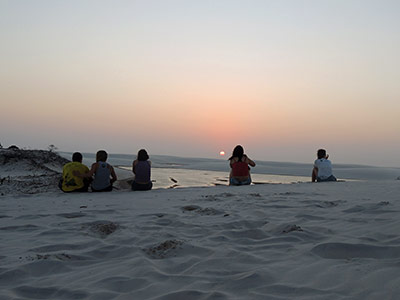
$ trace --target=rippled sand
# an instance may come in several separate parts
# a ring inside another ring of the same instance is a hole
[[[206,188],[160,189],[147,192],[132,192],[125,190],[108,193],[66,194],[55,192],[24,196],[0,196],[0,299],[288,299],[400,299],[400,218],[400,181],[388,181],[346,182],[331,183],[269,184],[240,187],[219,186]]]

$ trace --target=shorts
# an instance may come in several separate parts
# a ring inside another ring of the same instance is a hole
[[[132,190],[135,191],[142,191],[151,190],[152,188],[152,183],[151,181],[145,184],[137,183],[134,181],[132,183]]]
[[[62,177],[59,182],[58,186],[64,193],[79,192],[88,192],[88,188],[91,180],[88,178],[84,178],[83,180],[84,186],[80,188],[69,191],[65,191],[62,189],[63,179]]]
[[[322,178],[324,179],[317,177],[317,182],[330,182],[337,181],[336,177],[332,175],[327,178]]]
[[[91,186],[92,192],[109,192],[113,190],[113,186],[111,185],[107,187],[99,190],[97,190],[92,187]]]
[[[244,185],[250,185],[251,183],[251,179],[249,176],[246,180],[240,181],[237,179],[233,177],[231,177],[229,183],[229,185],[233,185],[237,186]]]

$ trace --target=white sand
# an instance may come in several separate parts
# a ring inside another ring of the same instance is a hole
[[[65,194],[57,190],[56,184],[62,161],[55,161],[50,169],[29,158],[0,164],[0,178],[5,179],[0,185],[0,300],[8,299],[216,299],[400,299],[400,180],[375,180],[328,183],[269,184],[240,187],[219,186],[203,188],[159,189],[146,192],[131,192],[123,180],[117,184],[120,190],[108,193]],[[130,178],[131,172],[117,169],[119,178]],[[364,168],[355,167],[357,174]],[[43,158],[40,152],[36,159]],[[365,174],[362,179],[372,175]]]
[[[0,299],[252,299],[400,299],[400,181],[382,181],[261,185],[242,187],[229,187],[225,186],[141,192],[120,191],[108,193],[66,194],[55,192],[34,195],[0,196]]]

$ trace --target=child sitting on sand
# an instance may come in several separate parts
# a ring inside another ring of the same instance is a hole
[[[135,175],[135,179],[132,183],[132,191],[140,191],[151,190],[152,186],[151,177],[151,162],[147,159],[149,159],[149,155],[147,153],[145,149],[140,149],[137,155],[137,159],[133,162],[132,167],[132,171]]]
[[[318,159],[314,161],[314,167],[312,173],[312,182],[318,181],[317,182],[337,181],[336,177],[332,175],[332,168],[331,163],[328,159],[329,155],[326,154],[326,150],[322,149],[318,149],[317,155]]]
[[[246,154],[244,154],[244,150],[242,146],[238,145],[234,149],[231,158],[229,158],[231,170],[230,175],[229,185],[249,185],[251,182],[250,169],[249,165],[255,168],[255,162],[248,158]]]
[[[96,153],[96,163],[93,163],[89,172],[82,174],[77,174],[77,176],[85,177],[90,178],[94,175],[93,181],[91,185],[92,192],[101,192],[112,191],[113,187],[112,185],[117,179],[114,169],[111,165],[106,162],[108,156],[107,151],[101,150]]]
[[[64,165],[62,178],[59,184],[60,189],[64,192],[88,192],[88,187],[90,183],[90,178],[84,178],[74,175],[74,172],[85,173],[89,172],[88,167],[82,163],[83,157],[81,153],[75,152],[72,156],[72,161]]]

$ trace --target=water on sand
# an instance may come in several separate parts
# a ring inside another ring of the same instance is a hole
[[[205,186],[228,185],[229,177],[229,172],[202,170],[183,169],[167,168],[152,168],[152,172],[153,188],[164,188],[187,187]],[[287,184],[297,182],[305,182],[310,180],[310,177],[294,176],[273,175],[259,174],[252,174],[252,179],[254,184]],[[131,167],[120,166],[119,168],[130,171]]]

